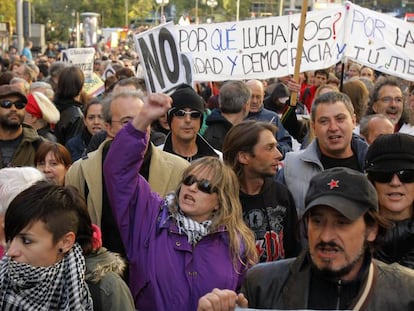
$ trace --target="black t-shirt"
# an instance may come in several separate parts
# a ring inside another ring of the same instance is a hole
[[[2,167],[8,167],[10,164],[13,158],[13,156],[23,138],[23,133],[16,138],[17,139],[9,140],[0,140],[0,150],[2,162]]]
[[[367,277],[371,260],[371,256],[368,251],[365,254],[363,264],[356,278],[351,281],[346,281],[331,277],[320,271],[313,266],[311,269],[311,275],[309,287],[308,308],[314,310],[351,310],[355,303],[362,286]]]
[[[260,193],[255,195],[249,195],[240,191],[240,199],[243,209],[243,216],[246,223],[252,230],[255,234],[256,244],[260,262],[273,261],[296,256],[300,249],[297,237],[297,222],[298,220],[294,201],[292,196],[286,186],[267,177]]]
[[[321,154],[321,162],[324,168],[324,169],[328,169],[336,167],[345,167],[359,171],[362,171],[362,168],[360,167],[358,159],[356,155],[354,154],[350,157],[341,159],[329,157],[325,155]]]

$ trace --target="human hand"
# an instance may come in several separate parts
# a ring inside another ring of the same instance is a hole
[[[142,131],[146,131],[147,127],[154,121],[163,116],[164,116],[171,107],[172,101],[171,97],[165,94],[159,93],[150,94],[150,95],[144,99],[144,104],[139,113],[133,120],[132,123],[135,128]]]
[[[215,288],[213,291],[203,296],[199,300],[197,311],[226,311],[235,310],[236,306],[243,308],[248,308],[248,302],[246,298],[245,298],[243,294],[239,294],[237,295],[234,291],[226,289],[222,290]]]
[[[287,82],[286,84],[288,88],[291,93],[294,92],[299,93],[301,89],[301,84],[297,82],[292,78],[290,78]]]

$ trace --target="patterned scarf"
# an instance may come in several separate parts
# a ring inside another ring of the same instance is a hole
[[[173,213],[170,217],[175,218],[180,234],[186,234],[188,238],[188,242],[194,247],[205,235],[209,234],[212,221],[211,220],[207,220],[201,223],[195,221],[188,217],[184,215],[180,208],[176,206],[177,213]],[[164,202],[165,206],[169,208],[176,205],[176,195],[171,193],[166,195]]]
[[[84,280],[85,276],[85,263],[81,247],[76,243],[70,252],[59,262],[52,266],[44,267],[36,267],[26,264],[19,263],[12,260],[6,254],[0,262],[0,298],[2,310],[7,311],[18,311],[22,310],[29,311],[64,310],[84,310],[93,311],[93,306],[91,296]]]

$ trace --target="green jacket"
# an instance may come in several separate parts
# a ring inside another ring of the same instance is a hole
[[[94,310],[107,311],[133,311],[135,310],[133,298],[127,285],[121,277],[126,265],[122,258],[118,255],[109,251],[102,247],[98,251],[85,257],[86,267],[86,274],[85,279],[88,284],[94,304]]]
[[[35,153],[38,147],[43,140],[43,138],[38,135],[35,129],[27,125],[23,125],[23,137],[14,154],[11,163],[8,165],[12,167],[30,166],[34,166],[34,161]],[[0,153],[0,168],[3,168],[3,161]]]

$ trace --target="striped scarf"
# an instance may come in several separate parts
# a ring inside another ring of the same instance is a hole
[[[23,310],[28,311],[65,310],[85,310],[92,311],[93,307],[92,300],[89,291],[85,282],[85,263],[81,247],[76,243],[70,252],[59,262],[52,266],[42,267],[36,267],[26,264],[15,262],[6,254],[0,262],[0,294],[1,310],[8,311],[19,311]]]
[[[211,220],[207,220],[201,223],[195,221],[188,217],[184,215],[179,207],[177,207],[178,212],[169,216],[175,219],[179,230],[179,233],[187,235],[188,239],[188,243],[194,246],[205,236],[209,234],[212,222]],[[175,205],[177,200],[175,194],[170,193],[165,197],[164,204],[169,208],[173,205]]]

